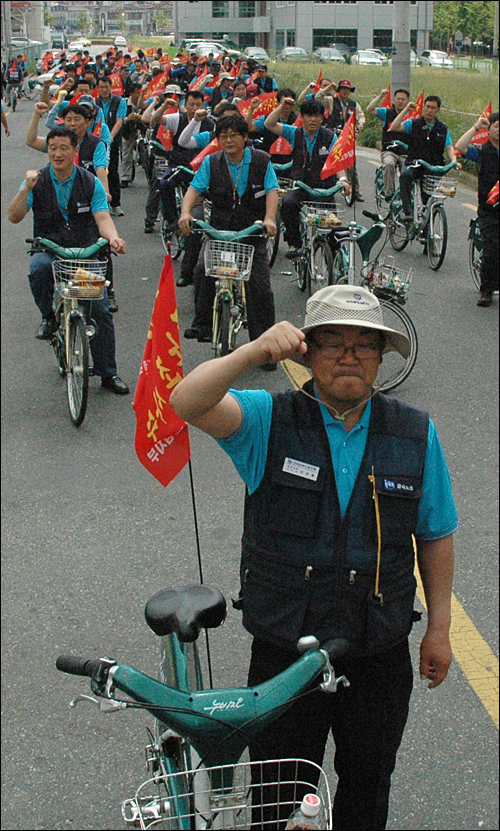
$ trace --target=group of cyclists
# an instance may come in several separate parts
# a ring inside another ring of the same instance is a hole
[[[167,63],[160,49],[148,59],[140,49],[135,58],[114,49],[91,60],[88,51],[77,54],[70,65],[64,54],[50,67],[62,82],[55,89],[52,78],[45,83],[28,129],[27,145],[45,152],[47,142],[37,131],[42,116],[50,129],[68,128],[77,134],[76,163],[101,180],[112,216],[125,216],[121,204],[122,192],[135,178],[138,141],[145,151],[149,188],[145,209],[144,234],[154,233],[160,206],[164,230],[190,233],[192,218],[203,216],[205,198],[210,198],[213,226],[239,231],[261,219],[271,237],[275,234],[278,182],[272,163],[292,162],[286,177],[315,189],[328,189],[338,180],[352,200],[364,202],[355,166],[322,180],[323,167],[349,117],[355,112],[357,133],[365,128],[365,113],[354,98],[355,86],[345,78],[336,83],[326,77],[311,82],[298,95],[290,88],[280,88],[266,67],[251,59],[233,61],[225,51],[200,61],[194,53],[186,55],[181,50]],[[407,117],[415,107],[407,89],[395,89],[390,106],[379,106],[389,91],[384,89],[366,107],[382,124],[382,159],[385,199],[389,204],[397,187],[396,173],[399,168],[403,221],[412,221],[412,182],[422,174],[410,164],[419,158],[433,165],[443,164],[444,153],[453,162],[457,154],[448,127],[440,119],[441,99],[436,95],[426,96],[421,117]],[[498,207],[487,200],[498,178],[498,114],[493,114],[487,123],[477,121],[477,129],[487,127],[491,136],[487,144],[475,148],[470,130],[458,141],[459,149],[479,165],[479,221],[483,236],[483,259],[479,305],[488,306],[498,288]],[[205,277],[202,265],[196,268],[201,246],[200,237],[189,236],[176,285],[189,286],[195,274],[195,317],[184,337],[210,341],[213,282]],[[255,258],[247,290],[250,337],[254,337],[274,322],[274,301],[263,242],[251,242],[262,251]],[[284,197],[280,213],[288,249],[286,256],[292,260],[301,256],[300,210],[307,193],[293,188]],[[262,93],[276,94],[274,109],[259,117]],[[110,264],[108,297],[109,311],[118,311]],[[201,150],[207,153],[193,179],[188,170]],[[185,195],[179,208],[179,183]],[[158,160],[163,160],[160,177],[156,173]],[[164,83],[154,87],[160,75]],[[331,234],[332,248],[337,244]]]

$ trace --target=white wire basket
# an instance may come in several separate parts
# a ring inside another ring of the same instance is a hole
[[[254,250],[253,246],[239,243],[214,240],[209,240],[206,245],[204,253],[205,270],[207,275],[212,276],[219,279],[224,278],[236,280],[248,280],[250,276],[254,254]]]
[[[405,298],[411,284],[413,276],[413,269],[405,270],[395,266],[395,261],[394,257],[387,256],[384,261],[375,263],[364,277],[364,285],[376,294],[380,294],[386,297],[390,296],[400,298]]]
[[[153,168],[153,173],[156,178],[161,178],[164,174],[166,170],[169,166],[168,160],[166,159],[155,157]]]
[[[278,183],[278,193],[281,200],[286,194],[294,185],[294,180],[284,177],[277,177]]]
[[[64,298],[97,299],[102,299],[105,287],[110,284],[106,279],[107,261],[93,260],[57,260],[53,261],[52,266],[56,289]]]
[[[301,804],[303,797],[308,793],[315,793],[322,801],[317,819],[319,828],[327,830],[332,828],[331,795],[325,771],[314,763],[299,758],[261,762],[243,762],[233,765],[205,768],[150,778],[141,785],[133,798],[122,803],[122,816],[127,824],[143,829],[205,828],[210,829],[244,829],[257,828],[277,831],[284,828],[289,817]]]
[[[302,218],[306,226],[316,229],[330,231],[334,228],[343,224],[343,219],[345,212],[345,207],[340,207],[330,203],[310,202],[302,202],[301,213]]]
[[[453,198],[456,194],[457,188],[457,178],[454,176],[438,176],[428,174],[423,177],[422,189],[427,195],[431,195],[443,197],[449,197]]]

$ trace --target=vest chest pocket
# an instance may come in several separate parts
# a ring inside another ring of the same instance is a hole
[[[316,528],[324,487],[324,479],[323,472],[320,467],[316,481],[283,471],[277,471],[273,473],[270,512],[269,516],[271,527],[277,532],[295,536],[313,538],[316,534]]]
[[[414,532],[417,520],[419,502],[422,495],[422,483],[419,477],[388,475],[376,476],[376,489],[380,515],[382,545],[407,545],[411,536]],[[375,512],[373,510],[373,538],[377,539],[377,530]]]
[[[366,646],[371,651],[377,651],[385,648],[390,644],[402,639],[410,633],[413,623],[417,618],[413,612],[416,584],[416,580],[412,572],[394,576],[390,578],[384,575],[381,579],[380,588],[383,599],[383,603],[370,592],[367,603],[366,634]]]

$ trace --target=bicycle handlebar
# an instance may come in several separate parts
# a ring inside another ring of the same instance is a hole
[[[338,183],[331,188],[327,189],[311,188],[303,182],[299,180],[294,182],[294,187],[302,190],[314,198],[320,200],[323,198],[332,196],[340,190],[341,190],[343,186],[342,183]]]
[[[54,254],[62,259],[93,259],[97,253],[109,245],[108,240],[101,238],[92,245],[84,248],[72,248],[60,246],[51,240],[44,238],[37,237],[34,239],[26,239],[25,241],[33,246],[35,251],[42,249]]]
[[[282,164],[274,163],[272,161],[272,166],[275,171],[278,172],[284,172],[290,169],[293,165],[293,161],[290,161],[290,162]]]
[[[419,159],[406,167],[411,168],[425,167],[430,173],[439,176],[443,176],[447,173],[452,169],[458,166],[456,161],[451,161],[448,165],[442,166],[435,166],[428,164],[425,160]]]
[[[192,219],[193,230],[205,233],[211,239],[229,242],[238,242],[249,236],[259,237],[263,237],[267,235],[266,229],[261,221],[256,222],[252,225],[240,231],[222,230],[214,228],[203,220]]]
[[[93,677],[96,671],[99,667],[101,663],[100,659],[94,660],[85,659],[80,657],[62,655],[57,658],[56,663],[56,668],[60,671],[73,675]]]

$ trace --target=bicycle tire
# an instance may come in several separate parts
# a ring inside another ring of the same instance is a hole
[[[426,252],[429,264],[432,270],[437,271],[441,266],[445,257],[447,247],[448,229],[446,213],[443,205],[439,203],[431,207],[431,215],[433,231],[432,239],[429,234],[430,223],[429,222],[428,229]]]
[[[275,220],[276,226],[276,233],[275,237],[267,237],[267,247],[269,258],[269,268],[271,269],[275,262],[278,253],[281,234],[281,223],[279,213],[279,209]]]
[[[15,112],[17,104],[17,94],[15,93],[13,93],[12,98],[12,112]]]
[[[346,173],[346,177],[348,182],[351,186],[351,193],[347,195],[344,190],[342,191],[345,202],[348,207],[352,207],[354,203],[354,168],[352,167],[347,169]]]
[[[410,344],[410,353],[406,359],[397,352],[385,353],[377,375],[377,391],[387,393],[399,386],[406,380],[412,371],[418,356],[418,338],[415,326],[409,315],[395,299],[384,299],[379,296],[385,325],[400,332],[408,337]]]
[[[399,189],[394,195],[391,201],[390,206],[388,228],[389,238],[392,248],[397,251],[401,251],[405,249],[410,240],[409,225],[401,221],[400,217],[403,211],[403,208]]]
[[[322,236],[316,236],[313,241],[312,256],[308,270],[308,291],[310,296],[320,289],[333,284],[334,264],[333,255],[328,240]]]
[[[89,372],[89,345],[84,318],[75,315],[71,318],[69,326],[68,362],[66,374],[68,403],[71,420],[75,426],[80,426],[85,418],[88,398]]]
[[[480,290],[481,283],[481,279],[480,275],[482,258],[482,249],[478,245],[480,238],[478,240],[477,219],[475,220],[471,220],[471,229],[469,235],[469,263],[472,279],[477,290]]]
[[[390,211],[390,203],[387,202],[385,198],[383,172],[382,166],[376,169],[374,188],[374,198],[378,214],[384,219],[388,218]]]
[[[307,280],[308,266],[304,258],[302,256],[293,262],[294,268],[297,274],[297,278],[296,282],[298,287],[301,292],[305,292],[307,285]]]
[[[346,252],[341,246],[336,252],[333,258],[332,277],[333,283],[334,285],[341,284],[346,284],[348,281],[348,265]]]
[[[230,317],[230,298],[226,295],[216,297],[216,304],[214,312],[213,337],[212,341],[215,357],[222,357],[226,355],[231,351],[230,336],[231,322]]]
[[[181,233],[176,231],[172,232],[165,231],[166,223],[162,216],[160,234],[165,253],[170,254],[173,260],[179,259],[184,249],[184,240]]]

